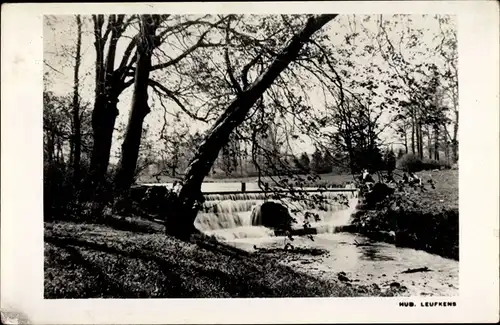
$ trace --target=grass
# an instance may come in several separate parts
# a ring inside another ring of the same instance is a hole
[[[281,257],[279,253],[246,254],[220,244],[211,243],[205,240],[190,243],[182,242],[165,235],[153,223],[148,230],[143,222],[141,232],[124,230],[124,220],[119,230],[102,224],[89,224],[66,222],[45,223],[45,278],[44,295],[45,299],[56,298],[119,298],[244,297],[340,297],[363,296],[390,296],[402,294],[394,290],[382,291],[376,286],[357,286],[334,280],[325,281],[297,271],[279,263]],[[130,229],[135,226],[131,222]]]
[[[436,212],[444,210],[458,209],[459,205],[458,170],[441,170],[436,172],[428,171],[424,171],[416,173],[422,180],[426,187],[426,191],[415,193],[412,197],[417,204],[417,209],[422,212]],[[431,189],[427,182],[431,178],[435,185],[435,189]],[[394,179],[399,180],[401,176],[397,175]]]

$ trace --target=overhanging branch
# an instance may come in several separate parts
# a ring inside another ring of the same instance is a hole
[[[158,82],[154,80],[150,79],[149,79],[148,83],[160,95],[166,96],[173,100],[179,107],[182,111],[186,113],[188,116],[192,118],[200,121],[207,122],[205,118],[202,118],[194,114],[187,109],[184,105],[177,97],[174,93]],[[163,93],[159,92],[158,89],[162,91]]]

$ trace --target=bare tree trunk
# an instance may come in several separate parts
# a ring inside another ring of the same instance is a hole
[[[222,147],[228,143],[230,135],[234,129],[244,121],[250,109],[272,84],[279,75],[297,56],[300,50],[313,34],[337,15],[321,15],[309,18],[305,26],[301,31],[294,35],[288,44],[277,56],[270,65],[268,69],[243,91],[236,98],[214,124],[198,149],[186,172],[183,184],[178,197],[177,207],[171,211],[171,215],[166,217],[166,232],[181,239],[188,239],[192,233],[196,232],[194,223],[198,210],[198,202],[202,199],[201,186],[204,178],[208,174]]]
[[[432,143],[432,139],[430,126],[428,124],[427,129],[427,140],[428,158],[431,159],[432,159],[432,149],[433,151]]]
[[[73,123],[74,131],[72,144],[73,144],[72,160],[73,168],[73,179],[75,185],[79,183],[80,179],[80,170],[81,148],[81,123],[80,119],[79,98],[79,73],[81,57],[81,45],[82,27],[82,23],[79,15],[76,16],[77,28],[77,39],[75,59],[74,76],[73,106]]]
[[[455,110],[455,121],[453,127],[453,137],[452,144],[453,162],[454,162],[458,161],[459,157],[458,150],[458,132],[459,118],[459,114],[458,110]]]
[[[408,154],[408,145],[407,130],[407,126],[405,123],[404,128],[405,128],[404,131],[404,139],[405,153]]]
[[[416,124],[414,114],[412,108],[411,128],[412,126],[411,134],[412,152],[414,154],[416,153],[415,148],[415,134],[416,129],[415,124]]]
[[[148,104],[148,84],[151,65],[151,59],[152,53],[155,47],[155,34],[160,22],[160,17],[157,15],[141,15],[141,35],[140,40],[137,46],[137,62],[134,81],[134,89],[131,112],[122,146],[122,151],[117,173],[115,179],[115,187],[119,190],[125,190],[129,188],[134,181],[142,133],[144,119],[150,111]]]
[[[101,183],[106,175],[109,162],[112,143],[112,136],[116,119],[118,115],[117,102],[119,101],[115,98],[110,98],[104,94],[97,97],[92,116],[93,140],[93,145],[91,159],[91,170],[93,181],[97,184]]]
[[[434,125],[434,158],[437,162],[438,161],[440,160],[439,149],[440,149],[439,142],[439,127],[438,125]]]
[[[93,15],[96,57],[95,66],[95,100],[92,115],[93,145],[91,157],[91,183],[94,189],[104,180],[108,168],[113,135],[116,119],[119,113],[117,108],[118,98],[124,89],[128,86],[124,81],[125,73],[128,68],[125,64],[118,69],[114,71],[116,48],[119,39],[122,34],[123,15],[110,15],[108,21],[111,37],[106,58],[104,53],[105,47],[105,40],[102,34],[102,29],[104,22],[104,15]],[[126,63],[130,53],[124,55],[122,63]]]
[[[102,29],[104,22],[104,15],[93,16],[95,41],[94,44],[96,52],[95,73],[95,95],[94,108],[92,114],[93,144],[91,159],[91,177],[92,183],[91,185],[93,189],[103,182],[108,167],[113,134],[116,118],[118,114],[117,104],[118,100],[117,96],[113,96],[106,84],[106,79],[104,57],[104,53],[105,41],[102,36]],[[110,53],[108,51],[108,58]]]
[[[423,159],[423,141],[422,126],[419,120],[417,123],[417,142],[418,155],[420,159]]]
[[[62,141],[63,141],[61,137],[58,137],[57,140],[57,160],[60,164],[64,164],[65,163],[63,150],[62,147]]]
[[[53,132],[51,130],[48,134],[47,139],[48,137],[47,152],[47,158],[50,165],[52,165],[54,161],[55,145],[55,137]]]

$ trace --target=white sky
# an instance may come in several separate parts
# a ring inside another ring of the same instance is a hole
[[[46,18],[44,26],[44,51],[45,71],[49,77],[50,82],[46,87],[60,96],[72,93],[73,81],[73,68],[74,60],[72,55],[76,41],[76,25],[74,16],[59,16],[55,19]],[[80,73],[80,93],[83,99],[93,104],[94,86],[94,70],[95,50],[93,45],[92,24],[89,17],[85,15],[82,39],[82,61]],[[341,15],[324,27],[335,47],[342,48],[345,44],[344,36],[353,31],[351,22],[355,19],[358,23],[357,28],[361,35],[357,45],[367,45],[375,41],[369,36],[365,37],[358,24],[367,16],[359,15]],[[430,48],[434,48],[437,42],[434,38],[439,32],[437,21],[431,16],[411,15],[411,26],[416,29],[423,29],[424,33],[419,40],[424,43]],[[121,96],[118,104],[119,114],[117,125],[126,123],[130,109],[132,87],[129,87]],[[146,117],[145,122],[149,127],[149,133],[155,135],[161,128],[161,121],[163,121],[163,111],[161,107],[152,106],[152,112]],[[371,61],[383,68],[387,65],[380,56],[369,58],[361,56],[354,56],[355,68],[367,66]],[[118,44],[117,55],[119,59],[129,41],[128,37],[134,36],[137,32],[130,27]],[[400,24],[388,32],[392,40],[398,40],[405,26]],[[184,121],[192,131],[205,129],[209,126],[200,122]],[[376,16],[372,15],[370,22],[362,22],[370,33],[375,33],[377,29],[375,20]],[[118,134],[115,132],[112,150],[115,156],[110,160],[115,161],[121,144],[117,139]],[[306,140],[304,144],[297,143],[297,150],[311,152],[313,149],[306,137],[301,137]],[[420,56],[422,60],[431,60],[439,65],[443,63],[436,58],[429,57],[424,48],[416,48],[422,52]],[[317,105],[319,110],[323,105],[323,100],[321,96],[311,93],[313,106]],[[390,141],[393,137],[392,132],[387,132],[382,137]],[[173,53],[169,46],[161,48],[168,54]],[[384,120],[388,120],[388,116],[384,116]],[[47,26],[49,21],[52,28]],[[58,70],[51,69],[48,65]],[[313,103],[317,98],[317,104]],[[175,123],[171,119],[169,123]]]

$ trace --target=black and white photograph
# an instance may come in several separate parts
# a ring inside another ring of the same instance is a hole
[[[43,299],[54,301],[69,299],[107,299],[256,298],[396,298],[393,308],[437,307],[450,313],[462,293],[462,258],[463,210],[459,200],[460,163],[468,157],[462,149],[463,131],[459,29],[464,27],[454,12],[400,13],[326,12],[302,13],[248,13],[242,10],[196,13],[155,10],[121,11],[118,5],[115,12],[45,13],[40,17],[43,39],[41,112],[43,137],[40,141],[40,206],[43,223],[43,284]]]
[[[456,17],[448,15],[253,15],[249,14],[203,15],[142,14],[138,15],[44,16],[44,156],[45,298],[290,297],[428,295],[448,296],[458,294],[458,225],[459,121]]]

